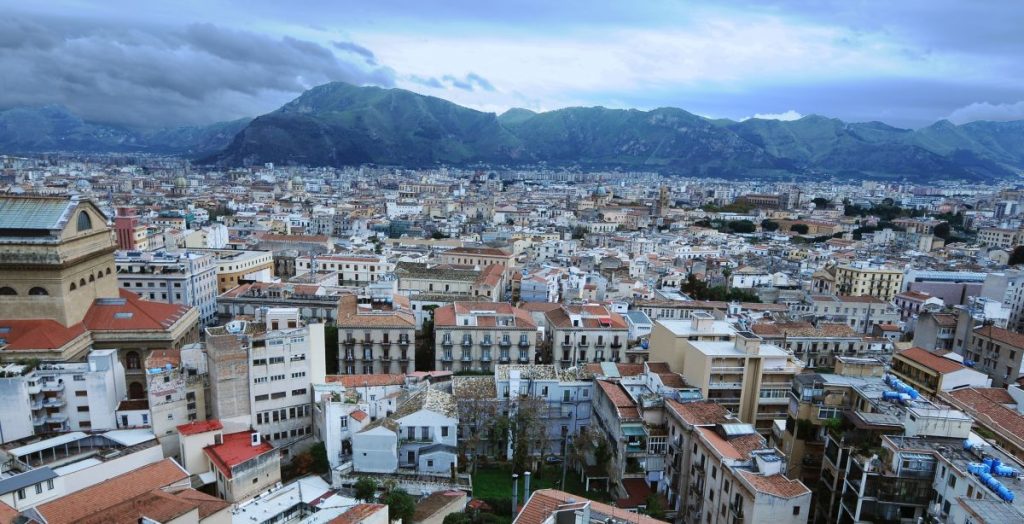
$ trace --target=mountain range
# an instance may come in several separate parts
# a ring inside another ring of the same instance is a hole
[[[648,111],[586,107],[575,107],[539,113],[517,108],[498,115],[476,111],[445,100],[398,89],[358,86],[337,82],[315,87],[273,112],[254,118],[203,126],[142,131],[87,122],[62,107],[18,108],[0,112],[0,152],[17,153],[60,150],[93,152],[130,151],[188,156],[201,163],[235,166],[265,163],[340,166],[368,163],[412,167],[479,164],[521,165],[538,164],[652,170],[691,176],[721,176],[827,174],[851,177],[887,177],[921,181],[935,178],[985,180],[1019,176],[1024,168],[1024,121],[953,124],[944,120],[917,130],[901,129],[879,122],[855,123],[814,115],[791,121],[708,119],[677,108],[660,108]]]

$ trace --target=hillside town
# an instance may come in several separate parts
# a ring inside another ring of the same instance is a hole
[[[1024,188],[1011,182],[975,185],[935,182],[682,178],[647,172],[502,167],[409,169],[368,166],[335,169],[266,165],[217,170],[158,156],[53,154],[34,157],[0,156],[0,402],[0,523],[71,523],[622,524],[1024,523],[1024,269]]]

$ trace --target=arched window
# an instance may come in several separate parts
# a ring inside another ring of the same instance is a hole
[[[34,287],[30,289],[28,294],[32,296],[44,296],[48,295],[48,294],[47,290],[41,287]]]
[[[129,399],[138,399],[145,398],[145,392],[144,388],[142,384],[138,382],[132,382],[129,387],[128,395]]]
[[[102,270],[100,270],[97,274],[96,278],[103,278],[104,274]]]
[[[10,296],[17,295],[17,292],[13,288],[6,286],[2,287],[0,287],[0,296]]]
[[[141,368],[141,361],[139,353],[135,351],[129,351],[125,356],[126,368],[132,370],[136,370]]]
[[[90,217],[88,213],[84,211],[79,213],[77,220],[77,229],[79,232],[88,230],[92,229],[92,222]]]
[[[110,275],[111,273],[111,269],[108,267],[105,272],[106,275]]]
[[[86,285],[86,281],[83,277],[81,280],[80,278],[79,286],[81,287],[85,287]]]
[[[70,291],[73,291],[77,289],[77,287],[75,283],[73,281],[70,285]]]
[[[92,275],[90,275],[89,281],[90,283],[95,281],[95,277]]]

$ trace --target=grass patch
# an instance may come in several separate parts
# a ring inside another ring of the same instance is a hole
[[[510,465],[492,465],[490,466],[479,466],[473,477],[474,498],[489,499],[510,500],[512,495],[512,473]],[[558,489],[584,497],[603,502],[610,502],[611,499],[606,492],[598,491],[585,492],[583,483],[579,480],[578,473],[574,473],[570,470],[566,472],[566,484],[564,488],[560,487],[562,468],[561,464],[544,466],[539,473],[535,471],[531,473],[531,492],[540,489],[553,488]],[[525,487],[521,475],[519,481],[520,498]]]

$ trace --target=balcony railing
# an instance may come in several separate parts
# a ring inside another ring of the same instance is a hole
[[[614,341],[610,343],[610,347],[613,348],[620,348],[622,347],[622,343],[618,341]]]
[[[485,348],[491,347],[493,345],[491,340],[486,339],[481,341],[480,342],[480,347]]]
[[[530,344],[528,340],[520,340],[518,344],[519,348],[529,348]]]
[[[710,382],[708,386],[710,390],[711,389],[742,389],[742,382]]]
[[[512,344],[510,340],[502,340],[500,341],[499,342],[499,347],[505,348],[509,348]]]

